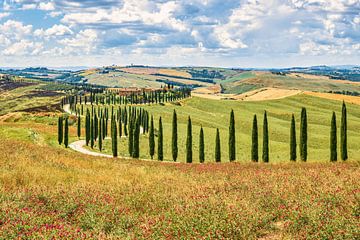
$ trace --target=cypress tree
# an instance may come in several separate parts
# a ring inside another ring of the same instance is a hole
[[[220,139],[220,135],[219,130],[217,127],[216,133],[215,148],[215,161],[217,162],[221,162],[221,152]]]
[[[205,160],[204,145],[204,134],[202,126],[201,126],[200,130],[199,139],[199,159],[200,163],[203,163]]]
[[[172,151],[173,161],[175,161],[177,160],[178,152],[178,144],[177,127],[177,115],[175,109],[173,112],[172,130]]]
[[[99,150],[102,151],[102,145],[103,135],[102,137],[103,131],[102,129],[103,125],[103,117],[100,117],[99,124],[99,131],[98,142]]]
[[[136,120],[134,130],[133,152],[132,158],[139,158],[140,150],[139,146],[140,130],[140,118],[139,116]]]
[[[187,133],[186,150],[186,162],[188,163],[192,163],[192,125],[190,115],[188,118]]]
[[[331,122],[330,140],[330,161],[337,161],[337,133],[336,120],[336,116],[335,112],[333,112]]]
[[[113,157],[117,157],[118,156],[117,145],[117,131],[116,122],[114,118],[115,117],[112,117],[111,124],[111,128],[112,146]]]
[[[134,133],[134,126],[133,126],[134,124],[132,119],[129,119],[130,123],[129,121],[129,126],[128,143],[128,151],[130,156],[132,156],[133,152],[133,143],[134,137],[133,139]]]
[[[105,129],[106,131],[105,126],[105,118],[106,117],[102,116],[102,121],[101,119],[102,125],[102,135],[103,141],[105,138],[106,134]]]
[[[96,112],[95,111],[94,118],[94,140],[96,140],[98,136],[98,120]]]
[[[251,156],[251,160],[255,162],[258,162],[258,130],[257,121],[257,117],[255,114],[253,119],[252,136],[252,141]]]
[[[295,118],[293,113],[292,115],[290,131],[290,160],[292,161],[296,161],[297,156],[296,149],[296,144],[297,146],[296,139],[296,133]]]
[[[89,145],[90,137],[90,114],[88,109],[87,109],[85,125],[86,144],[87,146]]]
[[[94,121],[93,116],[90,121],[90,145],[92,149],[94,145]]]
[[[151,159],[153,159],[155,147],[155,142],[154,129],[153,116],[151,116],[150,130],[149,135],[149,153],[151,157]]]
[[[269,143],[268,128],[267,113],[265,110],[264,114],[263,131],[263,154],[262,156],[263,162],[269,162]]]
[[[307,117],[306,108],[302,108],[301,113],[300,133],[300,157],[302,161],[306,161],[307,159]]]
[[[159,120],[159,124],[158,141],[158,160],[163,161],[163,133],[162,120],[160,116]]]
[[[80,114],[77,119],[77,135],[79,139],[81,136],[81,119]]]
[[[121,139],[122,135],[122,121],[120,117],[119,119],[119,136]]]
[[[58,121],[58,141],[59,145],[61,145],[63,140],[63,120],[62,116],[59,116]]]
[[[341,137],[340,141],[341,153],[341,159],[345,161],[346,160],[348,159],[347,142],[347,111],[346,106],[344,101],[343,100],[342,109],[341,128],[341,132],[340,137]]]
[[[231,110],[230,118],[229,133],[229,159],[230,161],[234,161],[236,158],[236,154],[235,147],[236,149],[235,142],[235,123],[234,112],[235,111]]]
[[[68,147],[69,135],[69,128],[68,121],[68,117],[66,117],[65,120],[64,136],[64,144],[66,148]]]

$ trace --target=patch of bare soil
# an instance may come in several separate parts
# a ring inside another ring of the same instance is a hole
[[[267,100],[280,99],[296,95],[302,92],[299,90],[284,89],[274,88],[262,88],[255,90],[251,91],[241,94],[235,96],[234,98],[238,100],[247,101],[260,101]]]
[[[1,80],[0,83],[0,91],[10,91],[17,88],[30,86],[32,85],[36,85],[37,83],[22,82],[18,82],[8,81]]]
[[[30,93],[25,96],[30,98],[37,97],[50,97],[62,95],[64,94],[58,92],[52,91],[31,91]]]
[[[20,112],[27,112],[34,113],[45,112],[49,112],[62,111],[60,104],[52,104],[54,105],[50,105],[40,106],[34,107],[21,110],[18,111]]]

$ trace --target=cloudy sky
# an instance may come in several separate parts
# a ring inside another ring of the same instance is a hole
[[[189,65],[240,67],[282,67],[291,66],[360,64],[360,0],[183,0],[175,1],[157,0],[151,1],[139,0],[0,0],[0,67],[49,66],[91,66],[139,64],[170,66]]]

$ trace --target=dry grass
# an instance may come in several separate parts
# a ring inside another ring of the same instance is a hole
[[[346,102],[354,104],[360,105],[360,97],[356,96],[344,95],[340,94],[328,93],[315,92],[305,91],[304,94],[317,97],[333,100],[345,101]]]
[[[52,144],[50,140],[55,138],[56,126],[30,123],[1,123],[0,127],[7,133],[11,130],[22,130],[26,132],[31,128],[41,138],[46,140],[47,144],[39,146],[36,139],[15,139],[7,134],[0,147],[0,238],[8,239],[17,238],[107,238],[154,239],[213,239],[217,238],[238,239],[296,239],[355,239],[358,233],[360,185],[358,181],[360,177],[359,164],[354,162],[332,164],[328,163],[244,164],[235,163],[227,164],[164,164],[157,162],[126,161],[119,159],[107,159],[83,156]]]

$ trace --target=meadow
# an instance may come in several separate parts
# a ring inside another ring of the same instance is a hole
[[[164,158],[171,161],[172,157],[171,148],[172,124],[172,114],[175,109],[178,116],[179,156],[178,161],[185,162],[186,149],[187,123],[188,116],[192,118],[193,132],[193,154],[194,162],[198,162],[199,132],[202,125],[205,136],[205,162],[214,162],[216,127],[220,130],[222,162],[228,162],[228,131],[230,112],[232,108],[235,112],[236,130],[236,159],[240,162],[249,162],[250,158],[252,123],[254,113],[258,117],[259,140],[259,152],[261,158],[262,144],[262,125],[264,110],[266,110],[268,115],[270,143],[270,162],[289,162],[289,143],[291,114],[295,113],[297,130],[297,141],[299,142],[300,111],[302,107],[306,107],[308,114],[308,162],[327,162],[330,157],[329,143],[330,131],[330,122],[333,110],[337,115],[337,125],[340,126],[341,108],[341,101],[320,98],[303,94],[286,98],[274,100],[248,102],[243,101],[213,100],[195,97],[183,100],[178,104],[168,103],[164,105],[139,106],[149,111],[154,117],[154,126],[158,128],[158,118],[162,116],[164,133]],[[358,146],[360,142],[360,121],[360,105],[348,103],[348,146],[350,159],[359,159],[360,153]],[[140,157],[150,159],[149,153],[148,136],[146,135],[140,138]],[[119,155],[128,156],[126,139],[120,139],[119,144]],[[111,154],[111,141],[107,140],[105,144],[105,153]]]
[[[184,151],[185,124],[188,114],[193,118],[195,150],[198,143],[197,136],[200,124],[205,128],[206,164],[193,164],[132,160],[86,156],[57,144],[57,116],[64,114],[54,108],[42,113],[36,110],[52,103],[53,98],[44,99],[38,95],[32,95],[31,100],[37,105],[35,110],[23,112],[20,107],[15,119],[11,108],[5,109],[0,119],[0,134],[2,138],[0,146],[0,239],[51,239],[232,239],[356,239],[359,235],[360,197],[358,140],[360,109],[357,105],[348,104],[349,134],[349,161],[333,163],[328,162],[329,125],[332,109],[339,113],[342,102],[321,99],[316,97],[300,95],[284,99],[262,102],[216,101],[194,98],[181,101],[181,106],[172,104],[145,106],[157,119],[161,114],[164,120],[165,158],[170,158],[171,117],[174,108],[178,112],[179,130],[179,150]],[[309,125],[309,162],[288,162],[288,136],[291,112],[295,113],[299,122],[300,107],[307,106]],[[260,128],[264,108],[268,111],[270,138],[270,164],[252,163],[248,160],[250,155],[249,147],[252,115],[258,114]],[[230,108],[235,110],[237,137],[237,163],[211,163],[215,128],[220,128],[221,133],[223,161],[227,160],[227,132]],[[76,125],[71,125],[70,130],[70,142],[76,140]],[[147,143],[146,135],[141,141],[141,154],[146,154]],[[25,86],[23,93],[19,87],[15,91],[21,99],[29,95]],[[7,100],[0,103],[7,107]],[[197,162],[197,150],[193,156]]]

